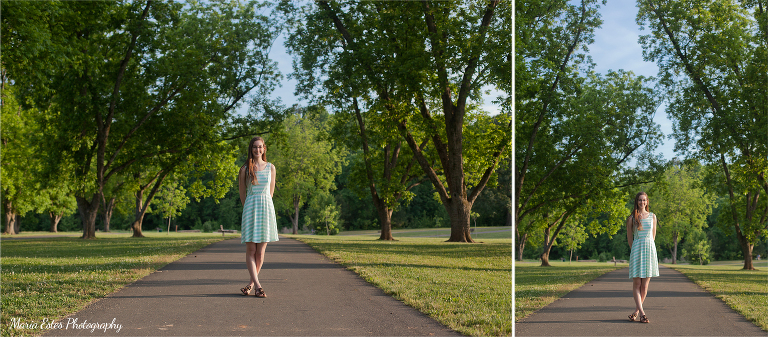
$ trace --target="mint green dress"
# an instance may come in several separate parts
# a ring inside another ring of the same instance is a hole
[[[650,213],[648,217],[640,220],[642,224],[643,230],[634,229],[633,234],[633,242],[630,255],[629,266],[629,278],[659,277],[658,261],[653,234],[653,225],[654,214]]]
[[[247,194],[244,204],[242,216],[241,228],[242,234],[241,239],[241,243],[252,242],[258,243],[278,241],[278,234],[275,211],[273,201],[270,194],[271,172],[271,163],[267,163],[264,169],[256,172],[258,185],[248,183]]]

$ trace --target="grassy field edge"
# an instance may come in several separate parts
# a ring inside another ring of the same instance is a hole
[[[489,244],[466,244],[444,243],[444,239],[404,238],[394,242],[381,241],[367,237],[326,237],[285,235],[303,242],[331,260],[358,274],[362,279],[403,303],[425,314],[452,329],[465,335],[482,336],[511,336],[512,305],[511,300],[511,253],[489,258],[479,251],[484,247],[496,251],[505,251],[507,242],[503,239],[488,240]],[[505,285],[504,276],[508,274],[509,284]],[[493,287],[481,286],[491,283]],[[505,257],[509,259],[504,266]],[[360,249],[365,244],[368,248]],[[468,254],[461,258],[462,253]]]
[[[515,318],[516,322],[531,315],[572,291],[581,287],[587,283],[609,272],[627,267],[627,263],[614,265],[603,263],[580,262],[576,264],[571,264],[564,262],[550,261],[551,267],[541,267],[537,263],[521,263],[515,260]]]
[[[764,269],[756,271],[749,271],[741,269],[731,269],[726,266],[706,266],[661,264],[684,275],[702,289],[722,301],[732,309],[763,330],[768,332],[768,273]],[[759,282],[762,277],[762,283]]]
[[[26,240],[1,240],[2,270],[0,274],[2,285],[2,304],[3,312],[0,327],[0,336],[37,336],[49,331],[44,329],[15,329],[11,319],[16,319],[28,323],[38,323],[45,319],[52,321],[61,320],[114,293],[167,265],[211,244],[233,238],[214,235],[188,235],[169,237],[153,233],[146,236],[149,240],[124,237],[103,237],[93,240],[86,240],[70,237],[46,238],[30,238]],[[101,247],[103,255],[91,255],[83,254],[84,249],[93,252],[94,246]],[[45,250],[33,251],[27,247],[46,241]],[[152,242],[171,239],[172,245],[157,247]],[[56,286],[57,292],[45,291]]]

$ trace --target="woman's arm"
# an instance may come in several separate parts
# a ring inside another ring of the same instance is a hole
[[[629,216],[626,222],[627,234],[627,239],[630,249],[630,253],[631,251],[631,250],[633,242],[633,233],[632,218],[633,217]]]
[[[273,197],[275,188],[276,178],[276,169],[274,165],[275,164],[271,165],[270,164],[271,170],[270,189],[270,196]]]
[[[657,225],[657,220],[655,214],[653,214],[653,228],[652,233],[654,241],[655,241]]]
[[[246,193],[247,191],[246,186],[246,182],[245,165],[240,168],[240,171],[238,175],[239,195],[240,197],[241,205],[244,205],[244,202],[246,198]]]

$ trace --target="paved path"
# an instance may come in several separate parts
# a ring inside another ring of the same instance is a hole
[[[305,244],[295,240],[281,237],[279,241],[268,244],[260,279],[268,297],[264,299],[241,295],[239,289],[247,284],[249,276],[245,266],[244,246],[238,238],[218,242],[184,257],[69,316],[61,321],[65,327],[69,319],[92,323],[115,323],[124,326],[118,333],[114,329],[89,331],[72,328],[48,331],[47,335],[168,335],[201,336],[268,335],[292,336],[301,335],[350,335],[363,336],[430,335],[460,335],[436,321],[394,299],[366,282],[352,272],[324,257]]]
[[[660,276],[650,279],[649,290],[643,307],[651,323],[629,322],[627,316],[633,312],[635,307],[632,297],[632,283],[628,276],[628,269],[624,268],[605,274],[577,289],[515,324],[516,336],[560,336],[564,335],[579,336],[768,336],[768,332],[762,330],[731,309],[723,302],[703,290],[682,274],[669,268],[660,266]]]

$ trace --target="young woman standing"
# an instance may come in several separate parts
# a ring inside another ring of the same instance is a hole
[[[258,276],[262,266],[267,242],[278,241],[278,235],[274,205],[272,199],[274,193],[276,172],[275,166],[266,161],[266,146],[262,137],[255,137],[249,143],[247,161],[240,169],[238,177],[240,198],[243,208],[241,232],[242,230],[241,242],[246,244],[246,262],[250,277],[250,283],[245,287],[240,289],[243,295],[248,295],[255,286],[255,296],[262,298],[267,297],[259,281]]]
[[[640,315],[639,321],[643,323],[650,323],[647,317],[642,306],[647,294],[650,278],[659,276],[657,255],[655,245],[655,241],[657,222],[655,215],[649,211],[649,200],[646,192],[641,192],[636,195],[634,202],[634,208],[631,215],[626,221],[627,231],[627,239],[630,247],[629,278],[633,278],[633,296],[636,306],[635,312],[629,316],[629,321],[634,321]]]

